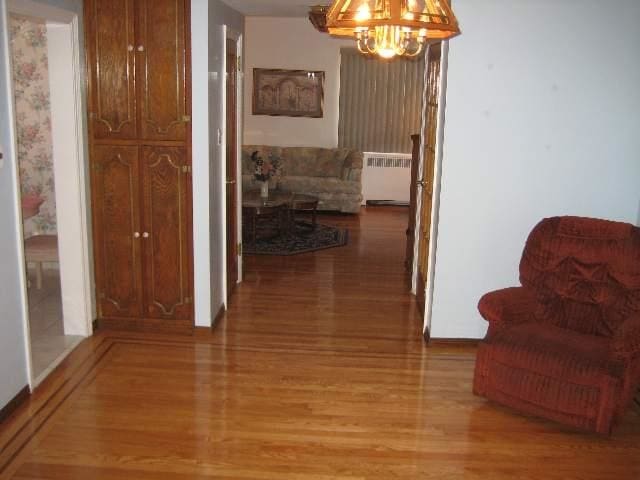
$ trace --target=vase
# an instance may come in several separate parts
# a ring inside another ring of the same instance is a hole
[[[260,187],[260,196],[264,199],[268,198],[269,194],[269,182],[267,181],[262,181]]]

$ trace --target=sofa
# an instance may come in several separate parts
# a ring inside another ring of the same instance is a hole
[[[489,323],[487,335],[478,348],[474,381],[474,392],[491,400],[527,413],[571,426],[603,434],[609,434],[614,423],[622,418],[640,385],[640,228],[626,223],[579,217],[555,217],[542,220],[530,233],[520,263],[520,286],[502,289],[485,294],[479,302],[480,313]]]
[[[268,187],[282,191],[312,195],[319,198],[318,210],[358,213],[362,202],[362,187],[361,178],[363,162],[363,154],[359,151],[341,148],[299,147],[286,147],[259,145],[243,145],[242,150],[242,182],[244,191],[259,189],[259,184],[254,177],[255,165],[250,156],[255,152],[264,159],[278,159],[280,166],[280,175],[271,178]]]

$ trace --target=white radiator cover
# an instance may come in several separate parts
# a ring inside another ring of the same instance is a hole
[[[409,202],[410,194],[411,154],[393,153],[364,152],[364,158],[362,176],[362,183],[363,205],[368,201],[380,201]]]

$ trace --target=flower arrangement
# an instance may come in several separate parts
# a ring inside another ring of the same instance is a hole
[[[266,182],[274,176],[280,175],[281,167],[279,159],[275,158],[270,155],[268,160],[265,160],[258,155],[258,151],[254,151],[251,155],[251,158],[255,166],[254,173],[255,179],[262,182]]]

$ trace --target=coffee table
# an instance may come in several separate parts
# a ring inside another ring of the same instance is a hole
[[[277,218],[278,222],[278,231],[277,235],[281,235],[289,230],[289,212],[293,197],[293,193],[270,191],[267,198],[262,198],[259,191],[248,191],[243,193],[242,204],[243,217],[247,222],[250,228],[252,241],[255,245],[256,239],[256,229],[257,223],[260,218]]]
[[[295,212],[311,212],[312,220],[311,228],[315,229],[317,224],[316,219],[319,200],[317,197],[311,195],[301,194],[294,194],[291,202],[290,211],[291,222],[292,226],[295,225]]]

